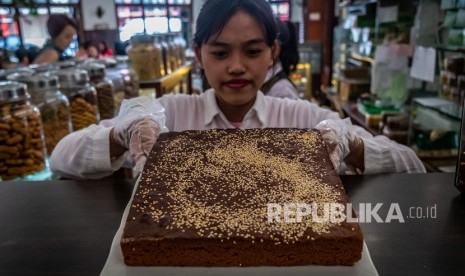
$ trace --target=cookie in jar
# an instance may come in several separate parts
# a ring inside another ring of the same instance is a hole
[[[97,93],[98,102],[98,106],[101,120],[113,118],[115,115],[114,86],[111,80],[106,77],[106,69],[105,65],[97,63],[86,63],[79,66],[79,68],[87,71],[90,79],[90,83],[95,89]]]
[[[40,110],[30,102],[30,96],[27,91],[27,86],[21,83],[9,81],[0,82],[0,176],[2,180],[10,180],[27,176],[41,171],[46,167],[45,156],[45,146]]]
[[[98,123],[100,119],[97,94],[95,88],[91,86],[87,71],[73,68],[74,69],[68,69],[55,72],[59,79],[60,87],[61,92],[69,98],[72,127],[73,131],[76,131]]]
[[[70,113],[70,105],[67,98],[59,89],[58,77],[47,73],[26,76],[28,75],[15,74],[8,77],[8,79],[27,84],[28,90],[31,96],[31,103],[39,108],[43,125],[47,154],[50,156],[53,150],[60,140],[67,135],[72,132],[71,118]]]

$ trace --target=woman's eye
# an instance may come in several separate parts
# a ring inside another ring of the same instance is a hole
[[[250,49],[252,50],[247,50],[247,53],[248,55],[254,57],[252,56],[257,56],[263,51],[260,49]]]
[[[225,51],[212,51],[211,54],[216,57],[219,58],[223,58],[227,56],[227,52]]]

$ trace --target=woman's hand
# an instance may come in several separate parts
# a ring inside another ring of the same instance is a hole
[[[145,164],[147,158],[158,137],[164,128],[165,120],[164,109],[158,101],[147,97],[139,97],[123,101],[119,114],[114,120],[114,127],[110,133],[110,153],[111,157],[116,157],[129,150],[132,158],[135,162],[134,170],[141,172]]]
[[[343,120],[325,120],[319,123],[316,127],[320,132],[325,143],[332,163],[337,172],[339,172],[343,161],[356,173],[363,173],[364,169],[364,147],[363,140],[359,137],[356,136],[351,128],[352,124],[348,118]]]

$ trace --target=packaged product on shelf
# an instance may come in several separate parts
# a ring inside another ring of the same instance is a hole
[[[99,120],[98,100],[96,90],[90,85],[89,78],[87,71],[79,69],[67,69],[54,72],[58,76],[61,90],[68,98],[70,103],[71,117],[73,131],[76,131],[86,127],[92,124],[97,124]]]
[[[62,138],[72,132],[71,118],[70,113],[70,106],[67,97],[59,91],[58,77],[47,73],[28,76],[20,75],[14,75],[8,78],[19,82],[27,84],[28,90],[31,96],[31,103],[39,108],[44,131],[47,154],[50,155],[55,147]]]
[[[45,167],[45,150],[40,110],[30,103],[30,95],[28,94],[26,85],[21,83],[7,81],[0,83],[0,174],[1,180],[9,180],[18,178],[33,174],[42,171]]]

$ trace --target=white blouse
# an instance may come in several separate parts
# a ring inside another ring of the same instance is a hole
[[[114,123],[113,119],[103,121],[99,124],[72,133],[61,140],[52,153],[50,165],[53,172],[66,177],[97,179],[110,175],[122,167],[131,168],[134,164],[130,157],[129,152],[114,160],[110,160],[109,145],[109,133]],[[338,113],[322,108],[308,101],[266,97],[259,91],[254,105],[245,116],[242,122],[241,129],[260,128],[314,128],[320,121],[328,119],[339,119]],[[168,94],[158,99],[165,109],[166,121],[166,127],[171,131],[220,129],[235,128],[221,111],[216,102],[215,92],[211,89],[200,95],[178,95]],[[362,128],[353,125],[355,133],[364,140],[365,162],[365,174],[380,173],[425,172],[425,168],[414,152],[409,148],[393,141],[384,136],[373,136]],[[340,173],[352,173],[343,169]]]

